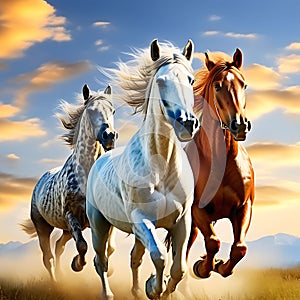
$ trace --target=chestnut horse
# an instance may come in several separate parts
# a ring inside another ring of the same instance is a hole
[[[206,278],[210,276],[212,271],[218,272],[224,277],[231,275],[234,267],[246,255],[247,247],[244,240],[250,224],[252,212],[252,206],[254,199],[254,173],[250,159],[245,149],[238,141],[245,141],[247,132],[252,128],[245,114],[246,103],[245,98],[245,90],[246,86],[244,77],[241,71],[242,61],[242,51],[237,49],[232,58],[226,58],[224,53],[213,60],[206,54],[205,67],[197,72],[195,76],[194,92],[195,96],[195,107],[198,113],[201,113],[201,122],[202,126],[191,142],[186,145],[185,149],[193,170],[195,181],[194,202],[192,208],[192,228],[187,253],[188,258],[189,251],[197,236],[199,229],[203,235],[207,254],[194,264],[193,271],[197,277]],[[234,239],[229,258],[226,262],[214,258],[220,247],[220,240],[217,236],[214,227],[214,223],[221,218],[227,218],[232,222]]]

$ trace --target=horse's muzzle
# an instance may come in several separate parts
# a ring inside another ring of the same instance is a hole
[[[235,119],[233,119],[230,123],[229,129],[231,133],[236,141],[243,141],[246,139],[246,135],[251,129],[251,122],[246,119],[248,118],[243,118],[241,115],[239,122]]]
[[[186,120],[180,117],[175,120],[174,121],[174,127],[176,134],[178,138],[181,142],[185,142],[191,140],[194,136],[194,135],[199,128],[199,121],[194,116],[190,116],[190,118]]]
[[[100,143],[106,152],[114,148],[115,144],[115,140],[116,141],[118,137],[118,133],[116,131],[112,130],[109,129],[108,124],[103,124],[99,130],[97,139]]]

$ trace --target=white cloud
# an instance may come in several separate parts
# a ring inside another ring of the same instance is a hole
[[[94,21],[93,26],[98,27],[106,28],[107,26],[111,24],[111,22],[103,21],[97,21],[99,22],[95,22]]]
[[[209,17],[209,21],[218,21],[222,18],[220,16],[216,15],[212,15],[210,16]]]
[[[241,33],[228,32],[224,34],[226,35],[225,36],[233,38],[241,39],[239,38],[248,39],[255,39],[259,36],[257,34],[253,33],[245,34]]]
[[[220,32],[218,31],[207,31],[203,32],[203,35],[206,36],[211,36],[220,34]]]

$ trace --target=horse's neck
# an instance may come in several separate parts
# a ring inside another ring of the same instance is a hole
[[[99,143],[93,138],[92,131],[93,129],[87,121],[85,114],[82,117],[80,125],[76,144],[74,146],[74,150],[72,155],[73,159],[74,172],[81,190],[85,195],[87,178],[90,170],[92,166],[95,161],[101,154],[102,149]]]
[[[155,163],[156,164],[163,161],[167,164],[173,163],[174,159],[174,154],[175,156],[180,145],[173,128],[166,118],[163,114],[160,105],[160,97],[154,95],[150,101],[148,107],[147,115],[140,131],[144,146],[144,150],[147,154],[147,156],[151,163]]]

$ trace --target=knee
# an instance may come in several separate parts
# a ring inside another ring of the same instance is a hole
[[[232,246],[231,252],[233,257],[238,257],[242,258],[246,255],[247,251],[247,245],[244,243],[237,243]]]
[[[155,251],[151,251],[150,254],[152,260],[156,268],[161,269],[163,269],[165,267],[166,261],[166,255],[165,255],[161,252],[157,250]]]
[[[219,251],[221,242],[220,243],[220,239],[216,236],[211,236],[207,239],[205,239],[205,242],[206,250],[209,252],[217,253]]]
[[[187,272],[187,266],[181,265],[179,269],[178,267],[176,270],[173,268],[171,268],[170,274],[172,278],[176,280],[177,281],[181,281],[179,280],[183,279]]]

